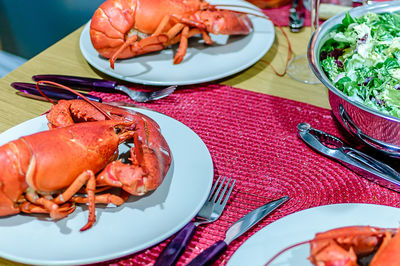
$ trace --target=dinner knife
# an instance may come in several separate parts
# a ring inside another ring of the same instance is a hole
[[[59,100],[62,99],[68,100],[77,99],[82,99],[81,97],[69,91],[61,89],[56,87],[44,85],[39,85],[40,90],[42,91],[44,95],[45,95],[51,99]],[[36,86],[37,85],[32,83],[18,82],[14,82],[10,84],[12,85],[11,86],[19,91],[27,94],[31,94],[44,97],[43,96],[39,91]],[[84,96],[93,101],[100,102],[102,101],[101,98],[88,94],[84,93],[80,93]]]
[[[239,237],[246,232],[265,217],[286,202],[289,198],[287,195],[281,198],[270,202],[254,210],[247,214],[232,225],[226,232],[225,239],[217,241],[217,242],[202,252],[186,265],[189,266],[208,265],[216,261],[223,253],[231,242]]]
[[[131,103],[119,101],[113,101],[109,102],[104,102],[102,103],[107,104],[114,106],[123,107],[129,107],[138,108],[151,111],[161,113],[159,112],[154,110],[146,107],[141,106]],[[48,101],[45,97],[33,94],[25,93],[27,92],[18,91],[17,93],[18,95],[32,99],[48,102]],[[56,98],[48,97],[50,98],[57,101],[58,100],[61,98]],[[102,102],[100,98],[100,101],[98,102]]]
[[[113,81],[93,78],[73,76],[63,75],[53,75],[49,74],[47,75],[35,75],[31,78],[35,81],[50,81],[59,83],[64,85],[69,86],[79,87],[80,89],[95,90],[101,89],[106,90],[114,90],[125,91],[120,88],[124,87],[125,90],[127,87],[122,85],[118,85],[117,82]]]
[[[104,92],[116,91],[124,93],[128,96],[133,100],[137,102],[145,102],[157,100],[167,96],[171,94],[178,87],[174,85],[161,89],[157,90],[137,89],[133,89],[118,83],[115,81],[93,78],[75,76],[61,75],[54,75],[50,74],[48,75],[35,75],[31,78],[36,82],[41,81],[49,81],[59,83],[68,86],[78,88],[81,90],[93,91],[92,90]]]

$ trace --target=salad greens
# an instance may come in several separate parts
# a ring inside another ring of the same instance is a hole
[[[370,12],[358,18],[354,18],[348,13],[334,31],[330,32],[329,39],[323,46],[320,55],[321,65],[326,74],[336,87],[352,99],[374,109],[396,117],[400,117],[400,14],[394,13],[388,13],[378,14]]]

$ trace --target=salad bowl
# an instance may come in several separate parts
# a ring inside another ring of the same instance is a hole
[[[372,104],[361,101],[355,97],[344,93],[336,87],[324,70],[321,61],[322,49],[324,45],[331,37],[331,33],[343,29],[338,27],[344,19],[350,16],[354,18],[362,16],[369,12],[378,14],[385,13],[393,13],[400,12],[400,1],[391,1],[362,6],[355,8],[332,17],[323,23],[320,28],[315,31],[310,40],[307,53],[309,63],[312,70],[320,81],[329,89],[329,100],[332,110],[334,116],[337,120],[351,135],[355,136],[365,144],[391,157],[400,158],[400,117],[392,114],[383,112],[372,107]],[[375,103],[378,100],[373,99]],[[341,76],[346,76],[346,73]]]

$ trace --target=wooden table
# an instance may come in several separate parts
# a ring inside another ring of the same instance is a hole
[[[46,102],[38,101],[22,97],[16,94],[14,89],[10,87],[10,83],[17,81],[30,82],[33,74],[58,74],[73,75],[99,78],[110,78],[97,71],[88,64],[82,55],[79,48],[79,39],[82,28],[80,28],[33,58],[17,69],[0,79],[0,133],[22,122],[40,115],[49,109],[51,104]],[[280,77],[275,74],[271,68],[265,61],[271,62],[278,70],[283,70],[287,54],[287,43],[281,31],[276,27],[276,38],[272,47],[266,55],[258,62],[248,69],[230,77],[217,82],[235,87],[290,99],[326,108],[330,108],[328,100],[328,95],[327,90],[322,84],[316,85],[309,85],[294,80],[288,76]],[[305,54],[310,34],[309,27],[298,33],[291,33],[286,27],[285,29],[293,46],[294,54]],[[0,259],[0,265],[21,265],[1,259]]]
[[[82,55],[79,48],[79,39],[82,27],[75,31],[24,64],[12,72],[0,79],[0,132],[41,114],[50,109],[50,103],[41,102],[21,97],[16,94],[14,89],[10,87],[10,83],[17,81],[31,82],[31,76],[35,74],[55,74],[76,75],[80,76],[110,78],[105,75],[98,72],[88,64]],[[312,104],[321,107],[329,108],[327,89],[322,85],[309,85],[294,80],[288,76],[280,77],[276,75],[268,64],[264,60],[270,62],[279,70],[283,70],[287,54],[287,42],[280,30],[276,27],[276,38],[272,47],[262,60],[246,70],[218,82],[239,88],[259,92],[291,99]],[[288,34],[295,54],[305,54],[310,34],[309,28],[304,29],[301,33],[291,33],[286,27],[285,30]]]

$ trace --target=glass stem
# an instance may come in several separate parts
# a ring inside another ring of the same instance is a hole
[[[311,34],[312,34],[318,29],[319,25],[319,12],[320,0],[311,0]]]

